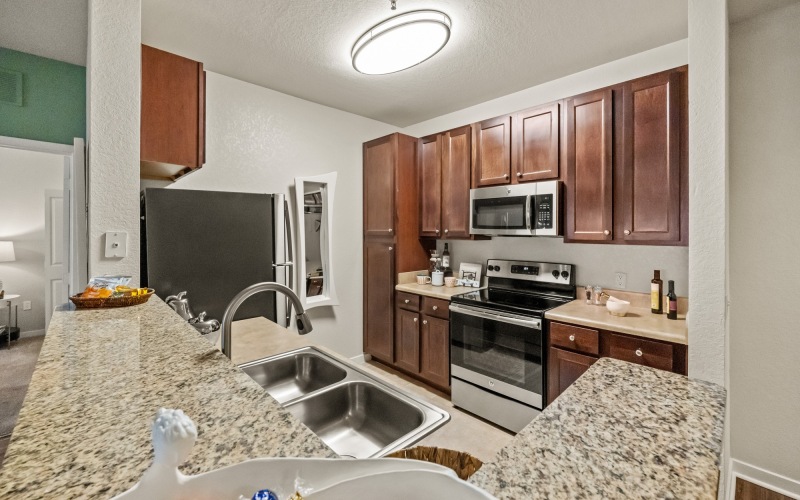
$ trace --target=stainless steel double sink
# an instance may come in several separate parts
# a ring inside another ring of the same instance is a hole
[[[312,347],[306,347],[244,364],[239,367],[258,383],[287,410],[312,430],[338,455],[355,458],[369,458],[380,457],[413,444],[446,423],[450,417],[448,413],[432,405],[403,393],[361,370]]]

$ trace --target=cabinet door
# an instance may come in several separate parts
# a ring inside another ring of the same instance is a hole
[[[581,376],[598,358],[570,352],[551,347],[549,350],[548,371],[548,404],[550,404],[565,390]]]
[[[396,135],[391,135],[364,144],[363,151],[363,193],[364,201],[363,205],[364,233],[365,237],[378,236],[393,236],[395,227],[394,210],[396,148],[397,139]]]
[[[395,323],[395,359],[394,364],[398,367],[414,373],[419,373],[420,369],[420,335],[419,314],[415,312],[399,309],[397,309]]]
[[[623,191],[621,211],[624,221],[623,240],[660,242],[680,240],[680,178],[681,174],[680,147],[680,77],[678,72],[670,72],[628,82],[623,89]]]
[[[430,382],[441,387],[445,388],[450,386],[450,346],[449,321],[429,316],[422,315],[421,350],[421,356],[420,375]]]
[[[142,44],[141,74],[141,123],[140,156],[141,161],[184,166],[190,170],[201,167],[204,163],[205,147],[204,137],[205,127],[205,76],[202,63],[151,47]]]
[[[514,146],[513,169],[514,182],[523,182],[559,178],[559,161],[560,107],[558,103],[547,105],[520,112],[515,116],[513,124],[513,142]]]
[[[510,182],[511,166],[511,116],[505,116],[483,121],[476,125],[476,142],[475,147],[476,153],[474,169],[475,173],[475,187],[480,187],[507,184]]]
[[[442,136],[434,135],[420,139],[419,146],[420,216],[420,237],[439,237],[441,233],[442,174],[441,153]]]
[[[467,126],[445,133],[443,139],[442,170],[442,215],[443,237],[448,238],[469,238],[469,219],[470,215],[469,198],[471,167],[471,127]]]
[[[569,99],[567,103],[567,164],[566,231],[565,239],[569,241],[599,241],[613,239],[612,208],[612,164],[612,90],[608,89],[586,94]]]
[[[389,363],[393,363],[393,338],[394,322],[393,318],[394,304],[394,250],[392,240],[366,240],[364,246],[364,347],[365,351],[380,360]]]

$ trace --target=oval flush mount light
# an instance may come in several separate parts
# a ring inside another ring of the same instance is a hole
[[[440,51],[447,43],[450,36],[451,20],[445,13],[432,10],[421,10],[406,13],[390,18],[374,26],[360,37],[353,47],[351,54],[353,66],[357,71],[366,74],[387,74],[397,72],[420,64]]]

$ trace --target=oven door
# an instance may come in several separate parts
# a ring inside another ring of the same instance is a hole
[[[457,304],[450,304],[451,376],[539,409],[543,408],[543,337],[540,319]]]
[[[531,236],[535,233],[532,226],[531,201],[532,196],[528,194],[516,194],[510,189],[501,186],[500,188],[480,188],[470,190],[470,204],[471,208],[470,229],[470,234]]]

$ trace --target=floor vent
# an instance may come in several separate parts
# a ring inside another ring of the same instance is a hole
[[[23,106],[23,77],[22,73],[0,68],[0,103],[5,103],[19,106]]]

